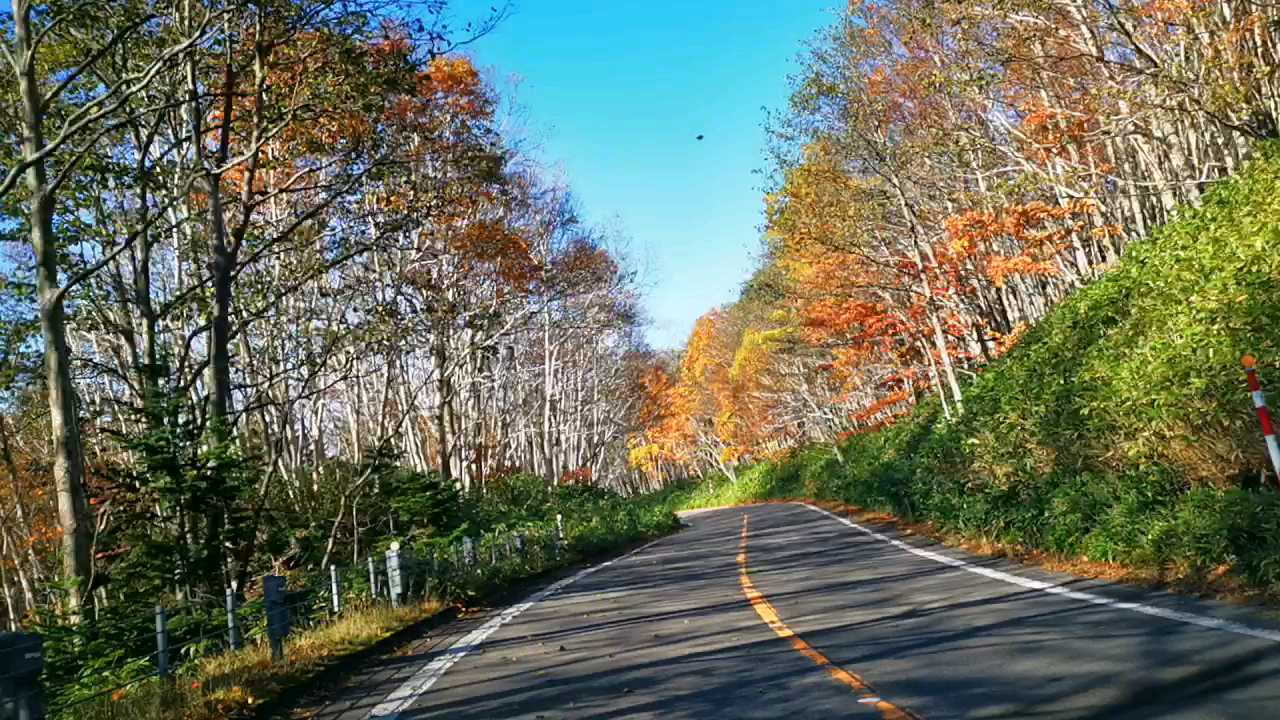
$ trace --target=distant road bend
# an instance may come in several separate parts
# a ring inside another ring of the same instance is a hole
[[[305,716],[323,720],[548,718],[1050,718],[1280,718],[1280,626],[1260,611],[1059,575],[871,530],[813,507],[791,503],[716,510],[689,515],[687,530],[549,585],[517,605],[445,626],[400,655],[370,662],[328,691]]]

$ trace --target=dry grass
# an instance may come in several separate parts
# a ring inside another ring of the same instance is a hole
[[[73,717],[100,720],[205,720],[250,717],[260,705],[290,687],[305,681],[344,657],[369,647],[402,629],[436,614],[443,608],[441,604],[431,601],[396,609],[381,605],[353,607],[335,621],[298,634],[285,644],[285,662],[272,664],[268,647],[261,643],[240,651],[206,658],[188,666],[171,683],[148,681],[98,702],[77,708]]]

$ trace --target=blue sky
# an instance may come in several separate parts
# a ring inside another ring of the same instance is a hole
[[[835,0],[705,0],[698,2],[647,0],[513,0],[514,15],[468,51],[502,88],[511,76],[519,79],[516,99],[524,111],[523,123],[543,163],[562,172],[587,220],[620,232],[630,239],[630,253],[644,274],[650,341],[655,347],[680,347],[698,316],[716,305],[731,301],[754,266],[762,214],[762,178],[753,172],[764,167],[763,108],[782,108],[787,96],[787,80],[803,42],[831,20]],[[489,8],[491,1],[462,0],[455,5],[459,17]]]

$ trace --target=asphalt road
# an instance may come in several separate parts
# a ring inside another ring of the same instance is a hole
[[[712,511],[687,518],[690,528],[556,588],[533,604],[454,623],[434,632],[401,655],[372,662],[354,672],[303,715],[317,720],[535,718],[710,718],[1280,718],[1280,626],[1260,611],[1073,578],[938,547],[921,539],[872,536],[804,505],[770,505]]]

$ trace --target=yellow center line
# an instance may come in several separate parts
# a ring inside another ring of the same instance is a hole
[[[738,556],[739,578],[745,597],[762,620],[780,637],[789,641],[792,648],[825,670],[835,680],[847,686],[859,695],[858,702],[876,708],[885,720],[920,720],[918,716],[880,697],[873,687],[859,676],[840,667],[792,631],[782,620],[773,606],[753,584],[748,574],[747,557],[748,529],[749,517],[744,513]]]

